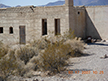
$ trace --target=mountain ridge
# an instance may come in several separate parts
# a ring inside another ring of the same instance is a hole
[[[80,5],[89,6],[99,6],[102,5],[100,6],[104,5],[108,5],[108,0],[74,0],[74,6],[82,6]],[[51,2],[43,6],[54,6],[61,5],[65,4],[65,1],[58,1],[54,2]],[[61,2],[61,3],[60,4],[60,2]]]
[[[3,5],[5,4],[0,4],[0,8],[7,8],[12,6]]]

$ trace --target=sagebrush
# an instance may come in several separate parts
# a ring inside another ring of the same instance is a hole
[[[26,62],[30,62],[29,61],[33,56],[37,56],[38,54],[39,53],[37,48],[24,46],[25,47],[21,47],[18,51],[17,49],[17,57],[21,59],[21,60],[25,62],[26,65],[28,63]]]
[[[2,78],[5,79],[9,76],[12,75],[14,75],[15,71],[17,68],[18,67],[15,56],[14,55],[11,50],[11,54],[7,55],[9,56],[4,56],[4,57],[0,59],[0,74],[2,74]]]
[[[8,53],[9,49],[10,48],[6,45],[4,45],[0,40],[0,59]]]
[[[23,46],[20,47],[20,48],[12,50],[7,46],[0,42],[0,75],[1,73],[3,74],[2,77],[5,78],[9,76],[10,75],[16,75],[25,77],[29,75],[27,74],[31,74],[31,71],[35,71],[39,70],[44,71],[50,71],[52,73],[56,73],[60,72],[66,68],[64,68],[67,64],[67,60],[71,57],[77,57],[82,55],[83,54],[84,46],[84,42],[79,38],[75,38],[74,32],[72,31],[68,31],[70,32],[65,32],[65,34],[63,35],[58,35],[53,37],[49,36],[42,37],[42,39],[32,41],[30,44]]]
[[[55,44],[50,44],[47,49],[45,49],[44,53],[43,53],[40,55],[41,61],[39,64],[39,67],[43,69],[45,71],[50,70],[48,71],[55,72],[61,72],[59,71],[63,70],[64,66],[67,64],[66,61],[69,57],[68,58],[68,53],[73,53],[73,50],[72,50],[70,45],[68,44],[64,44],[60,42],[56,42]]]

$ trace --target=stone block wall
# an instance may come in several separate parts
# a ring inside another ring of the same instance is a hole
[[[54,33],[50,33],[53,32],[55,32],[55,19],[60,19],[60,30],[61,34],[62,34],[69,29],[69,24],[68,26],[69,22],[67,21],[68,13],[65,11],[67,10],[65,6],[63,6],[65,5],[61,6],[45,7],[32,7],[30,6],[26,7],[10,8],[4,9],[0,9],[0,27],[3,27],[3,33],[0,33],[0,40],[2,40],[6,43],[16,43],[18,44],[20,39],[19,34],[19,26],[25,26],[26,28],[25,27],[26,38],[26,42],[28,42],[35,39],[39,39],[42,35],[42,19],[47,19],[47,34],[49,35],[53,35],[54,37]],[[9,34],[9,27],[13,27],[13,34]]]

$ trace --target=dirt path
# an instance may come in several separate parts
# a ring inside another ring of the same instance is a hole
[[[87,45],[86,49],[84,51],[87,55],[84,56],[79,58],[71,58],[70,60],[71,64],[70,62],[71,65],[73,62],[73,66],[69,66],[68,68],[71,73],[73,70],[73,74],[70,73],[70,76],[71,80],[80,81],[108,81],[108,58],[104,59],[99,58],[102,57],[106,54],[108,55],[108,43],[95,43],[97,44],[93,44]]]

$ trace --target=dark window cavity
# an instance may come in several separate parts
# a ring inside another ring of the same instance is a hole
[[[80,12],[77,13],[80,14]]]
[[[9,29],[9,33],[12,34],[13,34],[13,27],[10,27]]]
[[[60,35],[60,19],[55,19],[55,35]]]
[[[3,33],[3,27],[0,27],[0,33]]]
[[[47,19],[42,19],[42,35],[47,35]]]

